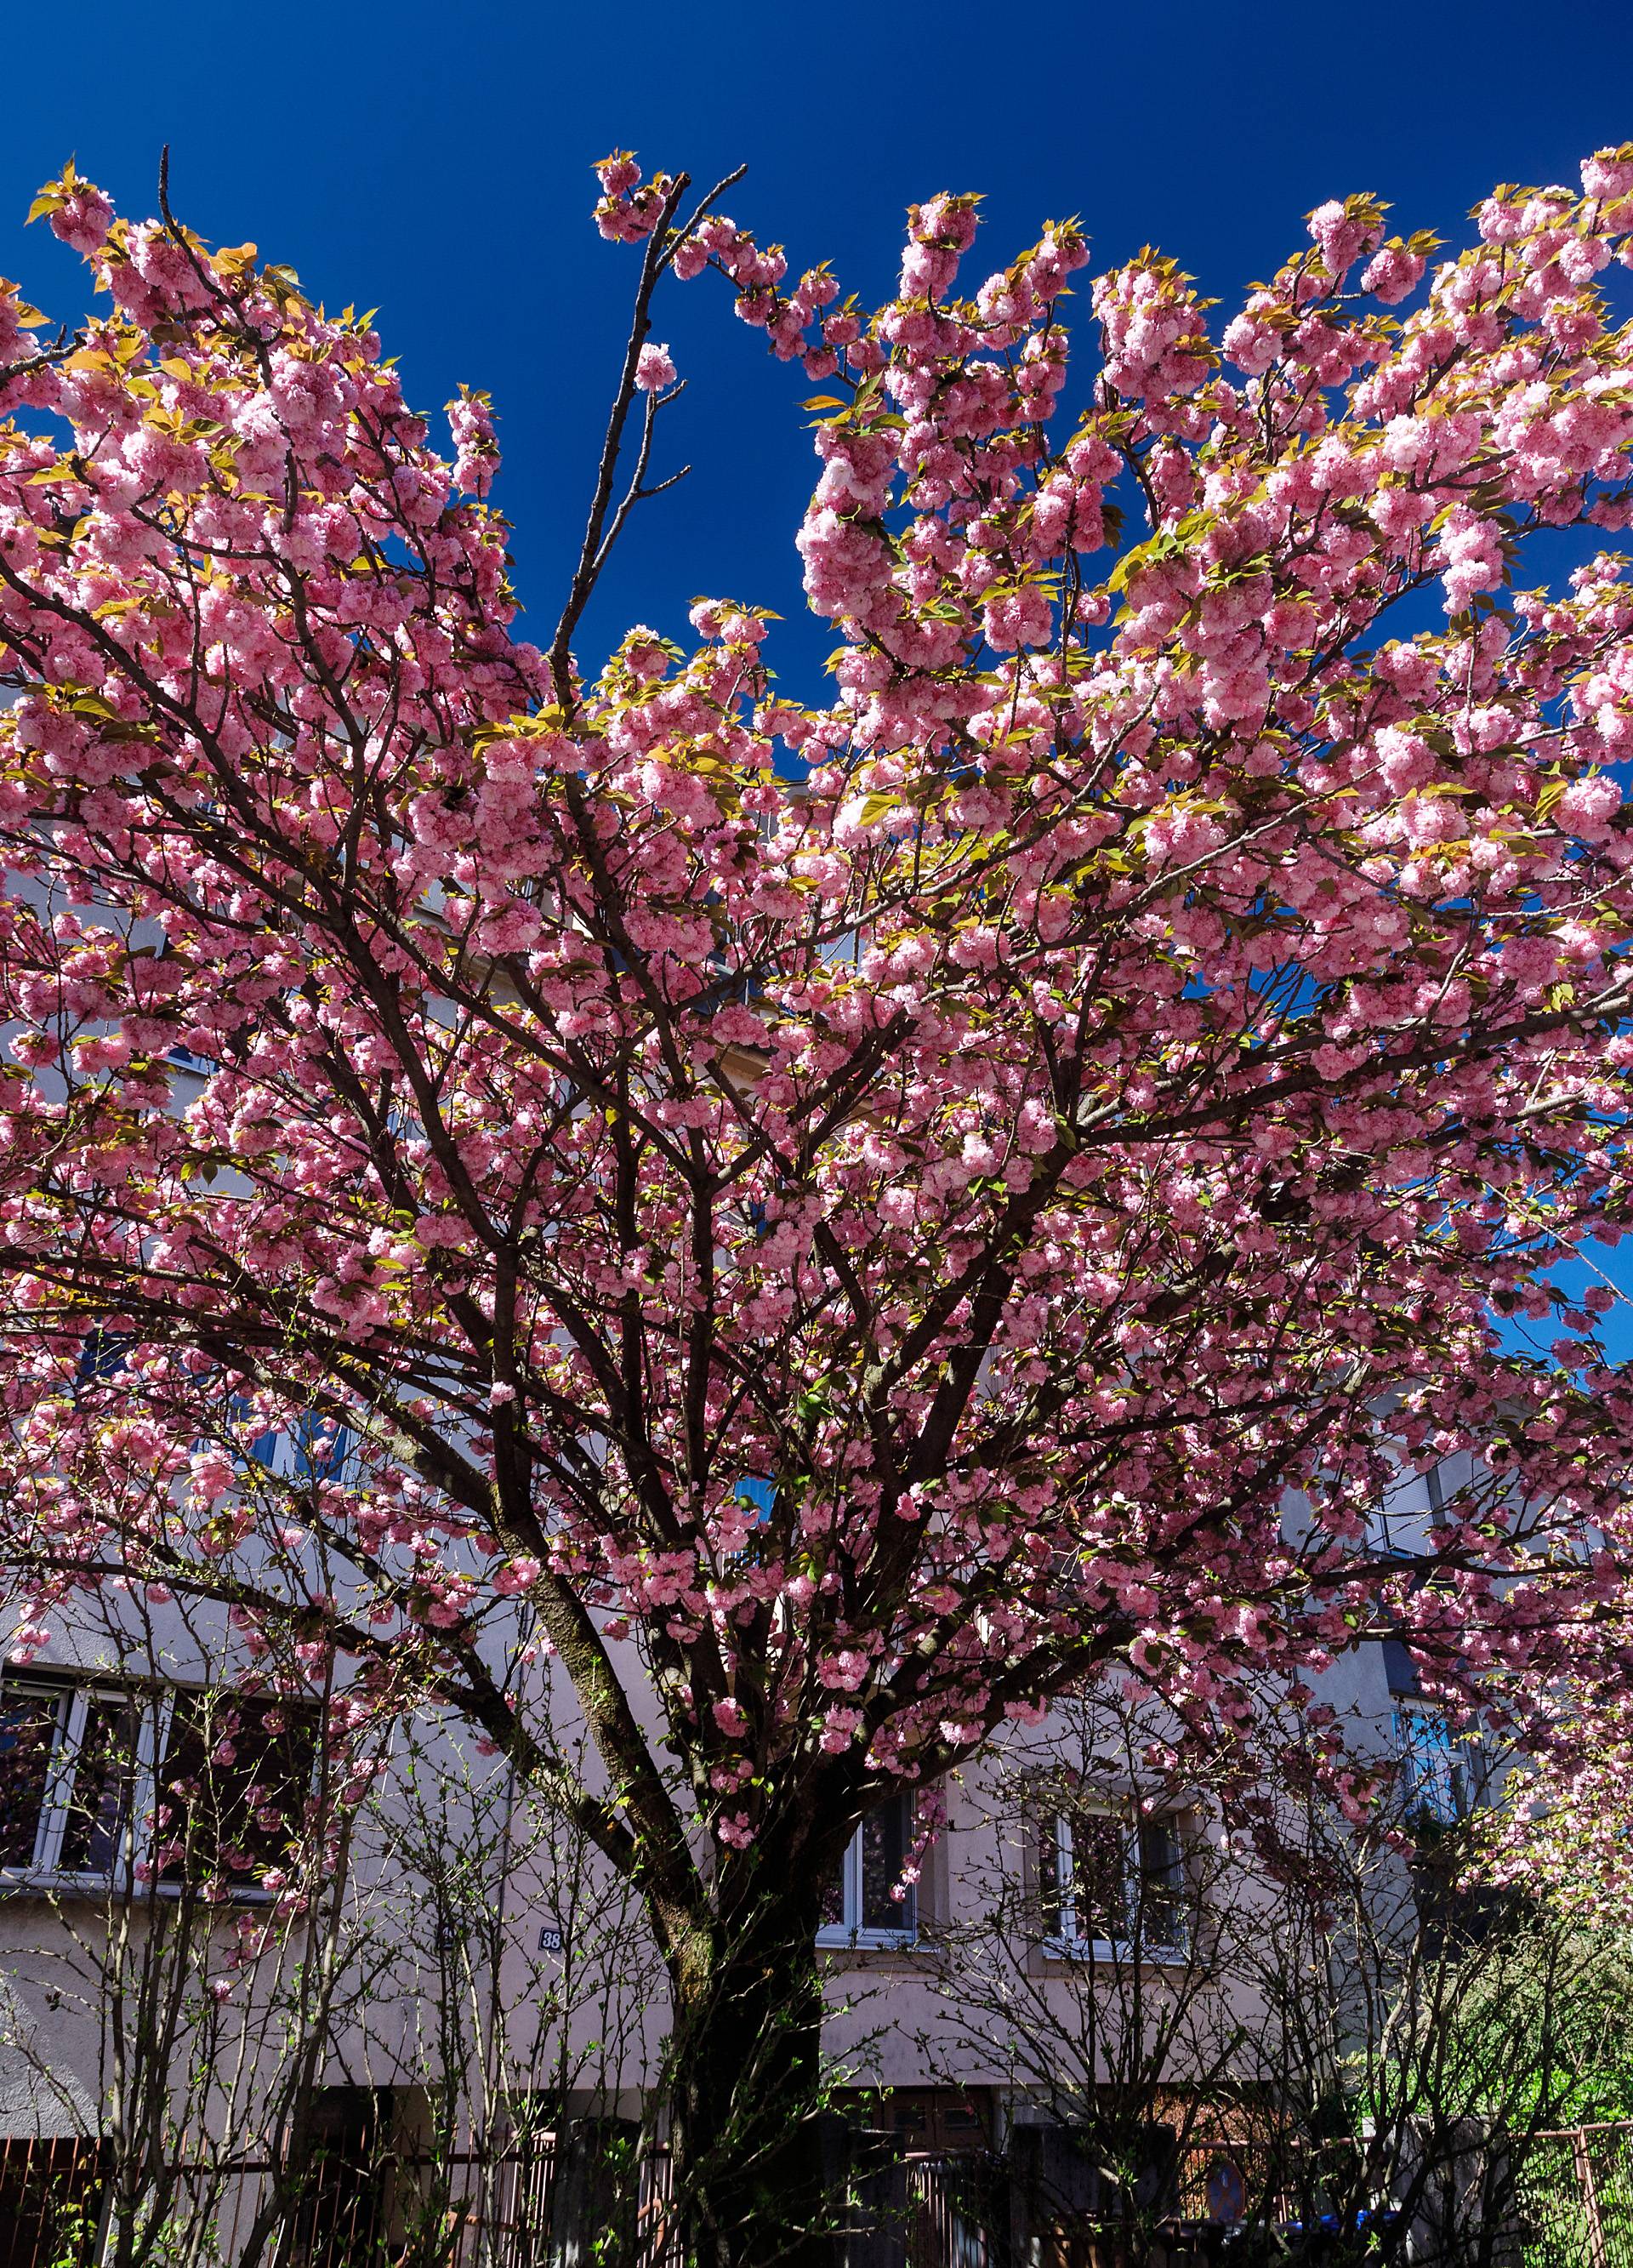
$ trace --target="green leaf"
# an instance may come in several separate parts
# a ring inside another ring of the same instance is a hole
[[[887,792],[869,793],[862,801],[861,818],[864,824],[870,824],[887,811],[904,808],[897,796]]]

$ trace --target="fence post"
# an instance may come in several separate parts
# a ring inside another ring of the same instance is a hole
[[[1587,2237],[1587,2268],[1608,2268],[1608,2257],[1587,2128],[1578,2128],[1571,2132],[1573,2161],[1584,2206]]]

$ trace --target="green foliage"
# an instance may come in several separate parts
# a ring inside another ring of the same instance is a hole
[[[1583,1926],[1553,1948],[1540,1932],[1528,1958],[1518,1962],[1502,1980],[1504,1990],[1475,1988],[1464,2020],[1486,2032],[1494,2057],[1522,2046],[1534,2100],[1526,2105],[1541,2124],[1565,2127],[1633,2119],[1633,1932]]]

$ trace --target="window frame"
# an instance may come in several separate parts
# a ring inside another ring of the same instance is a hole
[[[171,1713],[167,1697],[158,1709],[143,1705],[145,1697],[141,1686],[111,1684],[96,1678],[53,1678],[22,1675],[0,1680],[0,1706],[13,1697],[49,1698],[55,1713],[51,1751],[35,1827],[33,1859],[25,1865],[0,1865],[0,1891],[102,1891],[125,1889],[131,1880],[138,1822],[151,1807],[156,1784],[156,1752],[161,1749]],[[114,1854],[106,1868],[67,1868],[60,1862],[70,1821],[72,1797],[92,1712],[99,1703],[130,1709],[137,1717],[137,1732]]]
[[[168,1793],[169,1784],[160,1778],[170,1755],[178,1704],[184,1697],[221,1695],[241,1705],[244,1697],[227,1687],[177,1683],[166,1688],[159,1719],[155,1757],[145,1785],[149,1798],[149,1864],[170,1838],[157,1827],[156,1812]],[[195,1876],[173,1874],[168,1867],[156,1868],[149,1886],[161,1897],[178,1898],[206,1881],[225,1884],[227,1904],[268,1904],[275,1894],[252,1876],[239,1874],[217,1864]],[[301,1712],[313,1719],[312,1753],[300,1797],[303,1806],[317,1785],[321,1769],[323,1733],[321,1705],[314,1701],[287,1701],[273,1697],[261,1704]]]
[[[178,1701],[187,1695],[231,1692],[231,1689],[179,1682],[111,1683],[105,1678],[65,1675],[59,1678],[37,1674],[0,1677],[0,1708],[12,1697],[48,1697],[57,1713],[35,1833],[33,1859],[26,1866],[0,1866],[0,1898],[20,1894],[124,1894],[136,1886],[138,1859],[150,1864],[164,1838],[156,1828],[156,1813],[165,1796],[162,1775],[169,1753]],[[133,1708],[138,1727],[115,1857],[104,1870],[69,1870],[59,1864],[70,1819],[72,1793],[91,1710],[99,1701]],[[206,1880],[225,1881],[230,1904],[266,1904],[274,1895],[259,1881],[210,1869],[192,1880],[155,1871],[142,1886],[145,1894],[176,1900]],[[309,1797],[320,1771],[322,1734],[319,1720],[301,1800]],[[294,1702],[283,1705],[316,1712],[315,1704]]]
[[[842,1921],[820,1925],[815,1938],[820,1950],[906,1951],[916,1948],[920,1940],[919,1884],[909,1883],[901,1904],[906,1918],[899,1927],[864,1926],[864,1840],[865,1823],[859,1822],[846,1847],[842,1871]],[[891,1800],[903,1805],[904,1850],[910,1848],[916,1829],[912,1791],[907,1790]]]
[[[1144,1815],[1135,1798],[1124,1804],[1108,1796],[1079,1798],[1069,1808],[1056,1800],[1044,1814],[1040,1828],[1052,1841],[1057,1912],[1071,1917],[1069,1928],[1044,1928],[1041,1942],[1045,1955],[1061,1960],[1166,1966],[1183,1965],[1192,1955],[1192,1933],[1184,1904],[1189,1879],[1182,1822],[1186,1815],[1177,1808]],[[1074,1812],[1078,1816],[1111,1819],[1123,1828],[1122,1883],[1125,1924],[1135,1922],[1142,1898],[1144,1871],[1140,1845],[1142,1835],[1149,1826],[1166,1829],[1172,1848],[1171,1865],[1179,1908],[1173,1940],[1165,1944],[1130,1933],[1115,1936],[1086,1935],[1078,1926],[1077,1881],[1078,1863],[1072,1832]],[[1041,1847],[1038,1851],[1040,1904],[1045,1893]]]

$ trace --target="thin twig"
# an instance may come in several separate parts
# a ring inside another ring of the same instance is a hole
[[[741,164],[725,176],[702,197],[688,219],[675,229],[664,252],[661,265],[669,266],[678,247],[694,231],[717,198],[744,177],[747,170],[747,164]]]
[[[609,417],[583,544],[566,601],[549,647],[549,666],[556,702],[564,711],[570,706],[570,640],[592,593],[606,556],[603,537],[628,416],[636,392],[636,374],[641,350],[650,330],[650,303],[670,253],[670,224],[690,180],[683,173],[676,177],[647,242],[618,389]]]
[[[637,461],[628,489],[615,512],[597,553],[592,571],[598,578],[616,541],[635,504],[662,493],[690,471],[689,464],[651,488],[645,485],[645,475],[650,460],[657,411],[679,397],[687,382],[682,379],[662,396],[649,395]]]

